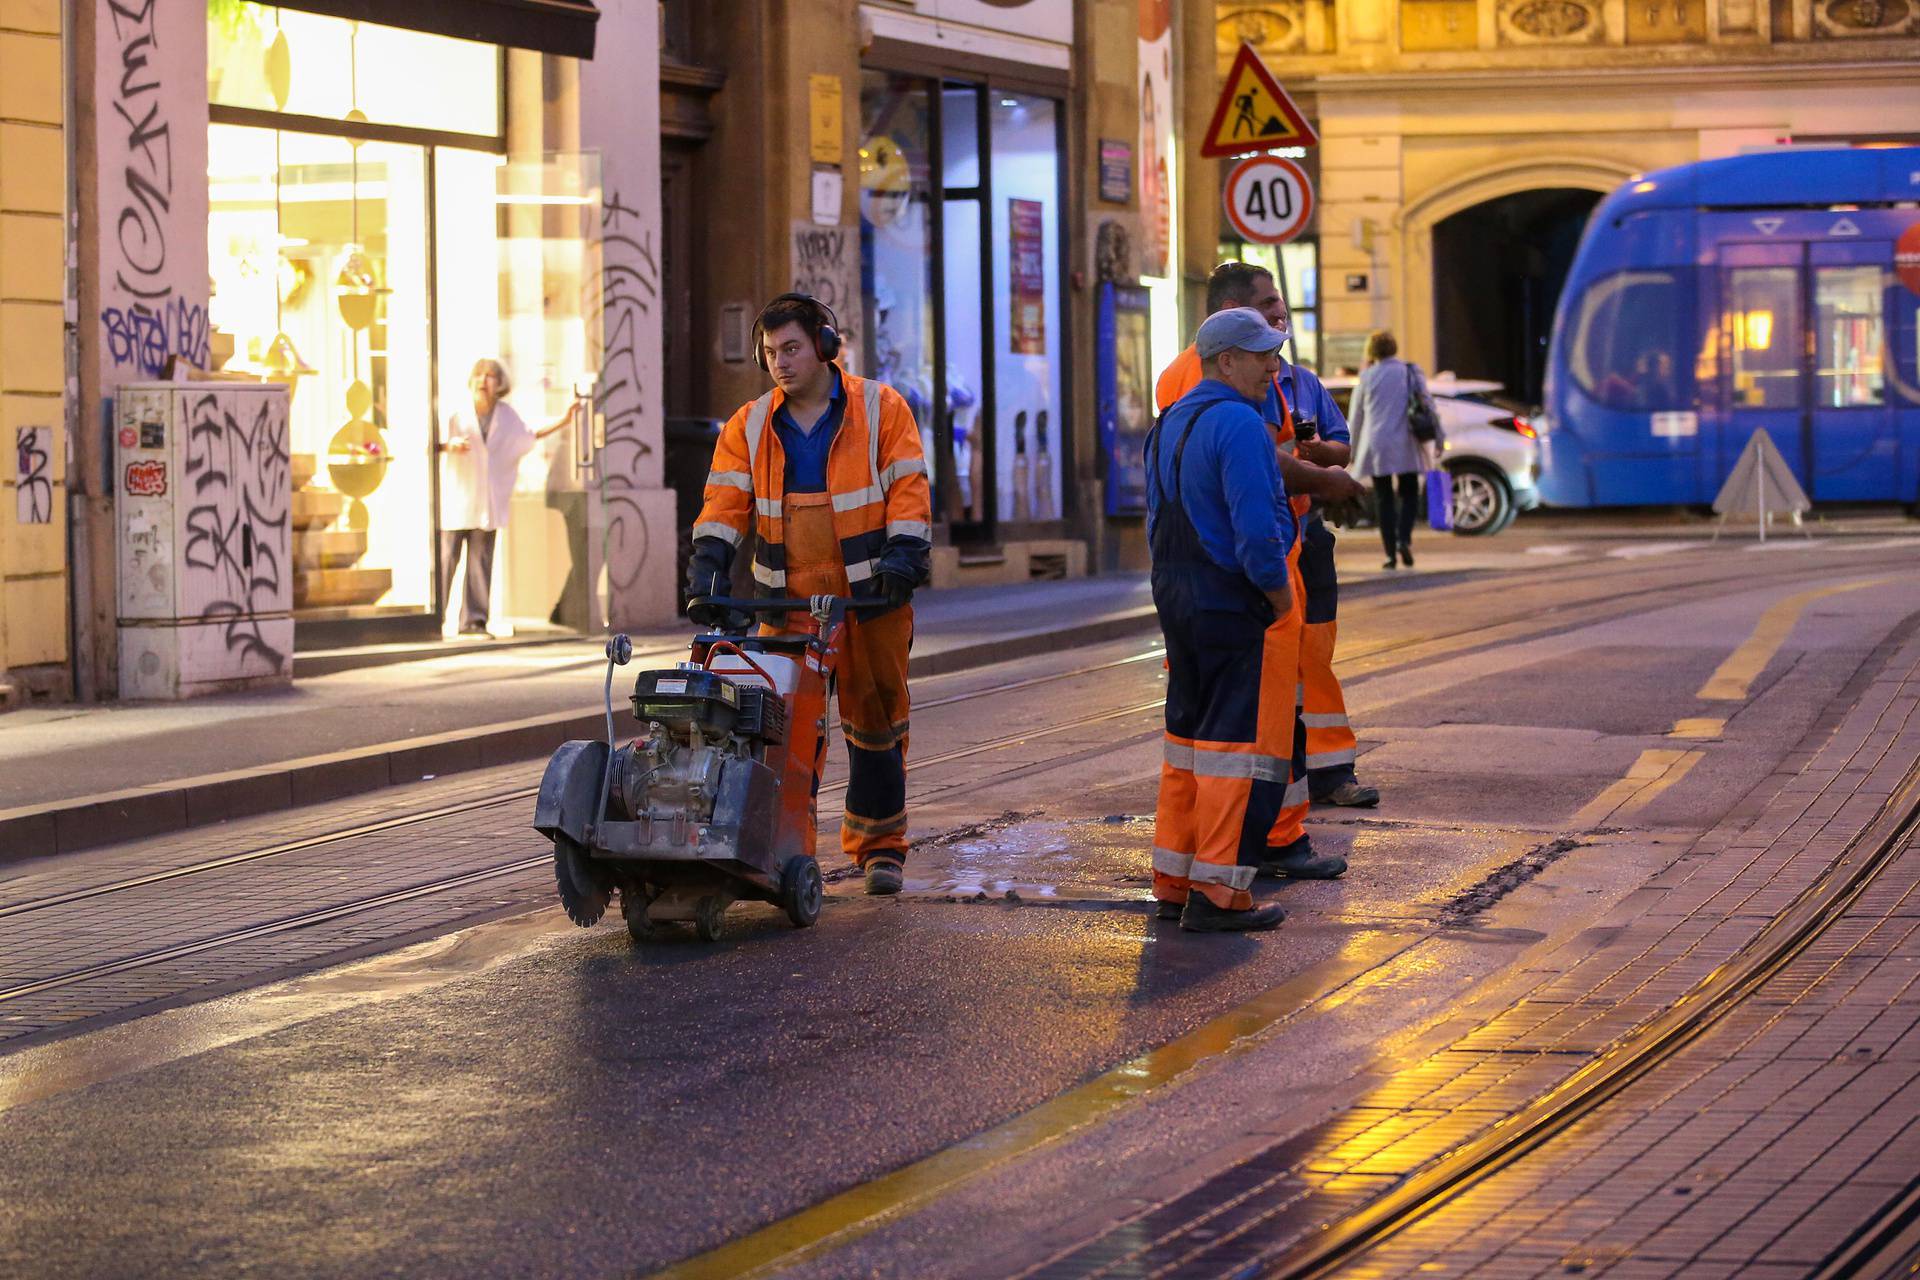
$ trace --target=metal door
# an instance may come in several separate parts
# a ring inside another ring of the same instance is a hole
[[[1804,243],[1728,243],[1719,249],[1720,348],[1722,353],[1719,395],[1728,428],[1720,433],[1719,477],[1727,475],[1755,431],[1764,428],[1804,488],[1809,482],[1810,444],[1808,438],[1804,369],[1806,362]]]
[[[1818,501],[1866,501],[1894,499],[1898,477],[1898,437],[1890,404],[1886,373],[1889,272],[1891,246],[1886,242],[1810,243],[1805,290],[1808,302],[1808,424],[1813,480],[1809,495]]]

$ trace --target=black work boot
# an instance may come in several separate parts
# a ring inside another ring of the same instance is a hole
[[[1353,779],[1347,779],[1325,795],[1313,797],[1315,803],[1347,807],[1374,807],[1379,803],[1380,793],[1376,788],[1362,784]]]
[[[1198,932],[1235,932],[1273,930],[1284,918],[1284,910],[1276,903],[1261,904],[1245,910],[1233,910],[1216,907],[1203,893],[1195,892],[1190,895],[1180,916],[1180,926],[1183,930]]]
[[[1156,899],[1155,919],[1167,921],[1177,920],[1181,918],[1185,903],[1161,899]]]
[[[1347,868],[1347,861],[1339,855],[1315,853],[1309,837],[1304,835],[1286,846],[1268,849],[1268,858],[1261,863],[1258,876],[1268,878],[1316,879],[1334,879],[1343,875]]]
[[[903,887],[903,869],[901,863],[891,858],[876,856],[868,859],[864,867],[866,894],[870,896],[888,896],[898,894]]]

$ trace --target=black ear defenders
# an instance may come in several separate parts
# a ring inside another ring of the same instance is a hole
[[[842,342],[837,326],[837,317],[829,306],[812,295],[794,292],[781,294],[771,300],[756,319],[751,332],[752,357],[755,364],[763,370],[770,372],[765,353],[763,321],[766,313],[782,303],[799,303],[813,309],[822,321],[815,335],[815,350],[820,361],[830,362],[840,353]]]

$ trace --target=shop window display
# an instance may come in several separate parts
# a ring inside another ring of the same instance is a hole
[[[284,378],[292,388],[289,428],[295,498],[295,604],[307,610],[362,606],[419,609],[432,603],[431,508],[418,498],[430,488],[428,465],[432,419],[427,304],[427,225],[425,151],[419,147],[216,124],[209,149],[211,324],[235,343],[230,369]]]
[[[904,394],[920,422],[934,479],[936,518],[977,538],[996,521],[1018,524],[1061,517],[1061,359],[1059,106],[1053,99],[957,81],[938,82],[869,69],[862,78],[862,260],[869,370]]]
[[[579,156],[546,156],[540,163],[508,164],[501,135],[501,51],[493,46],[226,0],[211,0],[208,15],[212,125],[209,137],[211,321],[224,368],[290,383],[295,608],[309,618],[425,613],[436,607],[437,441],[446,418],[466,400],[469,368],[480,358],[505,358],[516,386],[510,401],[537,428],[570,407],[576,376],[591,366],[584,282],[593,268],[598,168]],[[530,510],[510,524],[494,576],[501,615],[545,623],[570,572],[569,535],[549,490],[580,488],[566,437],[527,456],[516,477],[514,507]]]
[[[1058,263],[1060,195],[1057,105],[1050,99],[1030,95],[991,91],[991,131],[995,262],[993,300],[997,331],[995,371],[997,509],[1001,519],[1017,522],[1056,520],[1061,514],[1059,444],[1064,421],[1060,393],[1062,335]]]
[[[930,88],[920,79],[869,71],[862,76],[861,105],[863,128],[860,148],[862,293],[865,310],[863,365],[873,377],[900,392],[913,412],[936,483],[952,457],[935,442],[932,312],[933,298],[933,241],[929,207],[931,135]]]

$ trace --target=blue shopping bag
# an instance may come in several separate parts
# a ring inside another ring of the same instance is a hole
[[[1451,478],[1448,472],[1442,469],[1427,470],[1425,483],[1428,522],[1433,530],[1443,532],[1451,530],[1453,496]]]

